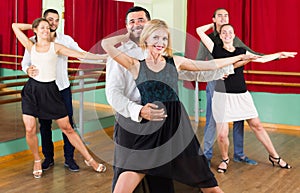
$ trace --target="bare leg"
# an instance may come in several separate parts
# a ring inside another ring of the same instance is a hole
[[[99,165],[92,157],[88,151],[86,147],[83,143],[80,137],[71,126],[69,120],[68,116],[65,117],[57,120],[56,121],[58,125],[61,129],[63,133],[67,136],[72,145],[77,149],[88,162],[88,164],[94,168],[94,170],[98,170],[96,169],[100,166]]]
[[[264,128],[263,127],[259,119],[259,118],[248,119],[247,121],[250,127],[253,131],[255,133],[256,137],[264,146],[271,156],[276,157],[278,157],[278,153],[276,151],[268,134]]]
[[[209,188],[203,188],[200,190],[204,193],[224,193],[219,187],[218,185],[217,187]]]
[[[121,173],[117,181],[114,191],[114,193],[132,193],[139,183],[144,177],[146,175],[138,173],[129,171]]]
[[[35,161],[34,160],[34,164],[33,171],[38,171],[37,175],[41,174],[43,172],[39,172],[42,170],[41,163],[41,159],[39,155],[38,143],[38,139],[36,133],[36,121],[35,117],[28,115],[23,114],[23,121],[25,126],[26,134],[26,140],[30,150],[31,150],[32,153]]]
[[[218,169],[218,172],[223,172],[221,171],[225,172],[227,168],[227,165],[229,162],[228,150],[229,146],[229,137],[228,139],[229,130],[228,123],[218,123],[216,124],[217,130],[217,139],[218,145],[222,158],[223,161],[221,161],[220,165],[217,167],[220,168],[220,171]],[[225,160],[227,160],[226,162],[225,164]]]
[[[254,118],[247,120],[248,124],[255,134],[257,139],[262,143],[268,152],[270,156],[271,156],[274,158],[279,158],[279,156],[275,149],[271,140],[268,134],[262,125],[259,118],[257,117],[258,118]],[[281,166],[285,166],[286,164],[286,162],[285,161],[281,159],[279,165]]]

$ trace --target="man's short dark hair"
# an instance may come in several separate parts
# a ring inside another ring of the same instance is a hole
[[[47,17],[48,13],[53,13],[59,15],[58,11],[54,9],[48,9],[44,11],[43,16],[45,19]]]
[[[222,10],[228,11],[224,8],[220,7],[221,8],[217,8],[214,12],[213,14],[213,18],[215,18],[217,11]]]
[[[148,10],[147,10],[144,8],[139,6],[135,6],[131,8],[127,11],[125,21],[126,25],[127,23],[127,18],[128,14],[132,12],[136,12],[143,11],[145,14],[147,19],[150,20],[151,20],[150,14],[149,14]]]

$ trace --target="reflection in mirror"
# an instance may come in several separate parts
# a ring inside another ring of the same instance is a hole
[[[1,60],[0,62],[12,67],[13,69],[5,68],[7,67],[0,68],[1,77],[0,78],[0,111],[1,115],[0,126],[0,143],[25,137],[25,130],[22,118],[21,95],[21,91],[24,85],[28,81],[28,76],[21,70],[14,70],[16,69],[20,69],[20,62],[23,57],[1,54],[0,53]],[[80,99],[82,94],[84,95],[83,104],[83,122],[85,123],[92,120],[96,120],[98,121],[103,118],[114,116],[110,106],[105,104],[105,95],[104,91],[105,85],[105,74],[104,70],[105,62],[96,65],[95,68],[90,69],[86,67],[78,61],[70,61],[81,64],[76,68],[69,68],[69,72],[71,84],[71,89],[73,93],[73,104],[74,108],[73,110],[74,120],[77,127],[81,126],[79,117],[80,111]],[[83,73],[87,73],[85,77],[81,77],[77,74],[80,69]],[[57,125],[54,120],[51,128],[58,129]],[[39,125],[37,120],[37,132],[39,132]],[[12,59],[16,59],[15,63],[8,60]],[[80,81],[84,81],[84,85],[80,85]]]
[[[1,61],[0,62],[1,66],[0,71],[1,71],[0,84],[0,110],[1,116],[0,125],[0,142],[3,142],[16,139],[21,138],[25,136],[25,130],[22,119],[21,100],[21,90],[24,84],[27,80],[28,76],[26,75],[18,68],[20,60],[20,57],[14,55],[0,54]]]
[[[25,136],[25,129],[22,120],[21,102],[13,102],[15,103],[1,104],[0,105],[0,114],[1,112],[0,121],[0,142],[8,141],[11,140],[21,138]],[[3,101],[3,100],[7,100],[7,97],[3,96],[0,96],[0,100]],[[1,95],[3,92],[1,88],[1,90]]]

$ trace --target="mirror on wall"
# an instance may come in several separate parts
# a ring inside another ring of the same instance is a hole
[[[11,140],[21,138],[25,136],[25,129],[23,124],[22,117],[21,102],[18,101],[18,98],[20,98],[19,94],[15,94],[9,95],[9,92],[16,90],[13,88],[1,88],[0,91],[0,114],[1,112],[0,121],[0,142],[8,141]],[[1,82],[0,84],[2,87],[4,83]],[[16,100],[18,102],[13,102]],[[1,78],[3,77],[2,75]]]

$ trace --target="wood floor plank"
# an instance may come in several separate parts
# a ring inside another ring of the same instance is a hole
[[[252,166],[241,163],[236,163],[231,159],[228,170],[225,174],[220,174],[215,172],[220,160],[220,154],[215,143],[211,168],[217,179],[221,188],[227,193],[300,193],[300,188],[299,182],[300,176],[300,156],[299,152],[300,140],[300,133],[269,132],[271,138],[279,154],[293,166],[291,170],[282,169],[278,167],[273,167],[268,160],[268,155],[262,144],[260,144],[253,133],[247,129],[245,132],[245,151],[247,156],[258,161],[258,165]],[[111,182],[113,174],[112,166],[106,163],[108,169],[106,173],[100,174],[95,172],[84,164],[82,156],[76,151],[75,158],[80,168],[80,172],[71,172],[63,167],[64,162],[62,142],[57,142],[55,145],[55,163],[54,167],[44,173],[42,179],[34,179],[31,173],[33,164],[31,152],[27,151],[0,158],[0,192],[11,193],[25,193],[29,192],[46,193],[107,193],[111,192]],[[113,132],[112,127],[104,130],[86,134],[85,141],[90,142],[87,145],[91,151],[101,159],[111,163],[113,155],[113,145],[111,138]],[[196,131],[201,143],[202,142],[203,132],[203,125]],[[230,157],[232,158],[233,151],[232,142],[232,132],[230,129]]]

